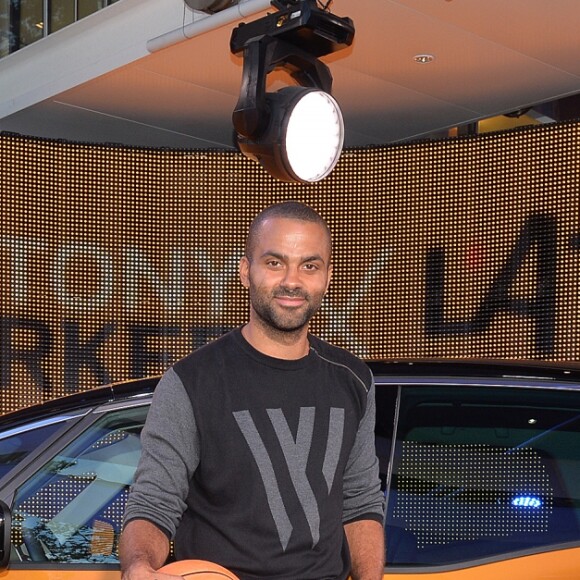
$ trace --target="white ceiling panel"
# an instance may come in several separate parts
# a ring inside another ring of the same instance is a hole
[[[384,144],[421,137],[440,130],[568,95],[580,94],[580,60],[576,54],[580,8],[579,0],[372,0],[335,0],[330,7],[336,15],[352,17],[356,30],[354,46],[324,58],[334,76],[334,94],[341,105],[347,130],[346,145]],[[138,45],[136,32],[132,31],[131,51],[139,56],[126,64],[86,81],[87,70],[64,91],[55,83],[53,93],[47,76],[41,87],[22,88],[29,106],[0,118],[0,130],[57,138],[169,147],[232,147],[231,114],[238,97],[242,71],[242,59],[229,53],[229,38],[236,21],[151,54]],[[435,55],[433,64],[417,65],[412,58],[421,52]],[[91,70],[102,70],[95,66],[94,34],[88,59]],[[271,75],[271,91],[285,81],[284,75]],[[176,20],[184,9],[174,0],[169,0]],[[12,60],[22,67],[30,66],[25,54]],[[53,66],[58,75],[67,65],[60,61]],[[49,49],[58,43],[49,37],[45,46]],[[14,76],[26,80],[23,67]],[[131,10],[139,10],[139,3],[131,0]],[[42,63],[48,63],[51,56],[43,52]],[[130,11],[114,8],[121,13],[126,20]],[[34,92],[44,95],[34,103]],[[155,4],[148,0],[148,10],[154,10]],[[143,47],[151,37],[142,38]],[[34,66],[28,73],[34,79]],[[116,60],[109,54],[107,63]]]

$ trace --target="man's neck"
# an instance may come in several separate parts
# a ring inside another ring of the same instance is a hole
[[[242,334],[249,344],[261,353],[274,358],[293,360],[299,359],[307,355],[309,351],[308,330],[308,326],[293,332],[279,331],[268,326],[259,324],[255,321],[251,320],[242,329]]]

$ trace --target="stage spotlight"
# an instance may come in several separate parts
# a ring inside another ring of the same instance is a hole
[[[338,161],[344,141],[344,126],[341,111],[331,94],[332,78],[328,67],[317,58],[349,46],[354,39],[354,28],[351,19],[337,17],[317,7],[315,0],[303,0],[285,3],[278,1],[272,2],[280,11],[248,24],[241,24],[232,32],[231,49],[235,55],[243,50],[244,66],[240,95],[233,117],[238,147],[246,156],[259,162],[267,171],[280,180],[295,182],[313,182],[321,180],[330,173]],[[266,93],[266,76],[276,68],[283,68],[297,81],[299,86],[288,86],[274,93]]]
[[[341,112],[335,100],[326,92],[311,88],[287,87],[266,97],[271,116],[269,125],[261,135],[253,140],[238,135],[238,146],[249,157],[260,162],[265,169],[277,179],[288,181],[314,182],[323,179],[331,172],[339,158],[342,149],[344,128]]]

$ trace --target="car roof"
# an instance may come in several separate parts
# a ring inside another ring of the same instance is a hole
[[[580,365],[574,363],[515,360],[475,359],[415,359],[411,360],[375,361],[368,362],[377,382],[417,382],[435,384],[447,381],[461,384],[537,386],[580,390]]]
[[[122,381],[61,397],[40,403],[8,413],[0,417],[0,429],[4,430],[10,428],[42,418],[43,419],[73,412],[81,409],[91,408],[102,404],[125,400],[152,393],[159,380],[160,376],[154,376],[145,378]]]
[[[401,373],[411,376],[434,375],[440,377],[508,377],[519,376],[531,378],[551,378],[555,380],[569,380],[573,382],[580,382],[580,364],[569,362],[553,362],[534,360],[460,359],[399,359],[387,361],[366,361],[374,374],[385,375],[395,375]]]

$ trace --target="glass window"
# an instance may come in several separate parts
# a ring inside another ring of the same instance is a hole
[[[432,387],[403,387],[402,392],[391,483],[387,493],[388,509],[386,525],[387,556],[389,565],[449,565],[474,559],[580,540],[580,392],[531,389],[436,386]]]
[[[42,39],[45,35],[56,31],[107,6],[115,3],[119,0],[52,0],[48,3],[44,0],[0,0],[0,58]]]
[[[58,430],[62,428],[66,421],[56,419],[52,421],[40,423],[27,426],[27,430],[11,432],[0,434],[0,478],[1,478],[32,451],[36,449]]]
[[[76,19],[76,0],[52,0],[49,4],[50,23],[49,28],[49,33],[55,32],[73,23]]]
[[[83,18],[89,15],[106,6],[106,2],[102,0],[78,0],[78,19]]]
[[[45,465],[17,491],[12,510],[13,524],[12,528],[13,558],[24,562],[95,563],[118,563],[118,541],[128,492],[140,454],[140,434],[149,406],[141,406],[110,412],[101,418]]]
[[[35,42],[44,36],[44,28],[46,24],[43,15],[43,0],[20,0],[11,4],[11,26],[13,47],[13,51],[27,46]]]
[[[10,10],[11,0],[0,0],[0,58],[10,53],[10,40],[11,36],[10,21]]]

